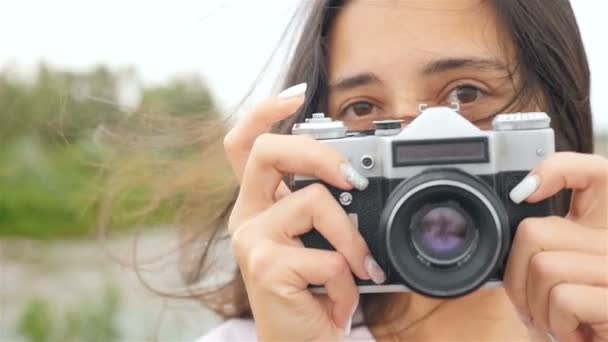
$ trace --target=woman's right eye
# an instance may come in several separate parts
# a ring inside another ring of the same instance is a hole
[[[365,116],[376,115],[380,114],[380,108],[374,104],[368,101],[358,101],[353,103],[352,103],[341,110],[339,114],[341,120],[353,119],[357,119]]]

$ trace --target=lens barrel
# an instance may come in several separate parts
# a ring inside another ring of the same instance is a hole
[[[426,171],[399,184],[390,195],[382,212],[379,228],[384,231],[387,252],[391,265],[406,286],[417,292],[428,296],[445,298],[461,296],[482,286],[503,261],[510,242],[510,234],[506,210],[494,191],[480,178],[455,169],[442,169]]]

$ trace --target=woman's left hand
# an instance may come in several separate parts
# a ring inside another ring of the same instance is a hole
[[[550,334],[559,341],[608,341],[608,160],[599,156],[564,152],[555,154],[542,162],[511,194],[513,201],[525,200],[530,203],[538,202],[551,196],[563,189],[572,189],[572,196],[570,210],[566,217],[529,218],[522,221],[516,232],[504,278],[504,285],[511,300],[524,320],[538,330]]]

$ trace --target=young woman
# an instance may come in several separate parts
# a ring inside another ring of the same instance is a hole
[[[285,86],[295,85],[241,118],[224,139],[224,147],[241,186],[226,224],[239,270],[230,285],[232,317],[248,318],[228,321],[205,337],[203,341],[224,339],[273,341],[365,339],[409,341],[521,341],[530,339],[532,330],[539,337],[564,341],[608,341],[608,161],[592,153],[591,117],[589,99],[589,69],[571,5],[566,0],[453,0],[447,1],[321,0],[311,2],[289,71]],[[312,186],[290,193],[281,178],[288,173],[313,175],[336,187],[347,190],[366,181],[338,153],[319,141],[287,134],[293,124],[318,111],[345,122],[350,129],[369,129],[373,120],[402,119],[406,124],[417,116],[420,103],[431,106],[447,105],[458,101],[463,117],[485,130],[497,113],[519,111],[546,111],[551,117],[559,152],[542,162],[510,195],[514,201],[538,202],[566,189],[560,216],[526,219],[519,226],[510,252],[503,288],[480,290],[463,297],[449,300],[432,299],[415,293],[359,294],[352,274],[381,284],[385,277],[356,228],[330,194],[322,186]],[[305,248],[298,237],[314,227],[336,248],[335,252]],[[327,296],[312,295],[309,284],[326,286]],[[362,315],[353,332],[349,333],[352,317],[359,306]]]

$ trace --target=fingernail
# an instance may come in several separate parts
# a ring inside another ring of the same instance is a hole
[[[517,311],[519,318],[526,327],[526,328],[531,329],[534,327],[532,321],[531,317],[523,312]]]
[[[283,100],[291,99],[305,95],[305,94],[307,87],[307,83],[302,83],[295,85],[284,90],[280,93],[277,96],[278,99]]]
[[[366,189],[369,184],[369,180],[365,177],[356,171],[352,165],[348,163],[342,163],[340,167],[341,172],[344,177],[352,186],[361,191]]]
[[[364,262],[365,264],[365,268],[373,282],[377,284],[381,284],[385,282],[386,278],[385,274],[378,264],[371,255],[367,255]]]
[[[559,342],[557,338],[550,332],[547,334],[551,342]]]
[[[511,199],[514,203],[518,204],[522,202],[535,192],[538,188],[540,184],[540,181],[537,175],[529,175],[523,180],[515,187],[511,191],[509,195]]]
[[[358,305],[356,304],[352,310],[352,312],[349,319],[346,324],[345,329],[345,336],[349,336],[351,332],[352,328],[352,322],[355,314],[357,310]]]
[[[349,336],[351,332],[352,328],[352,323],[353,317],[352,314],[346,324],[345,329],[344,335],[347,336]]]

